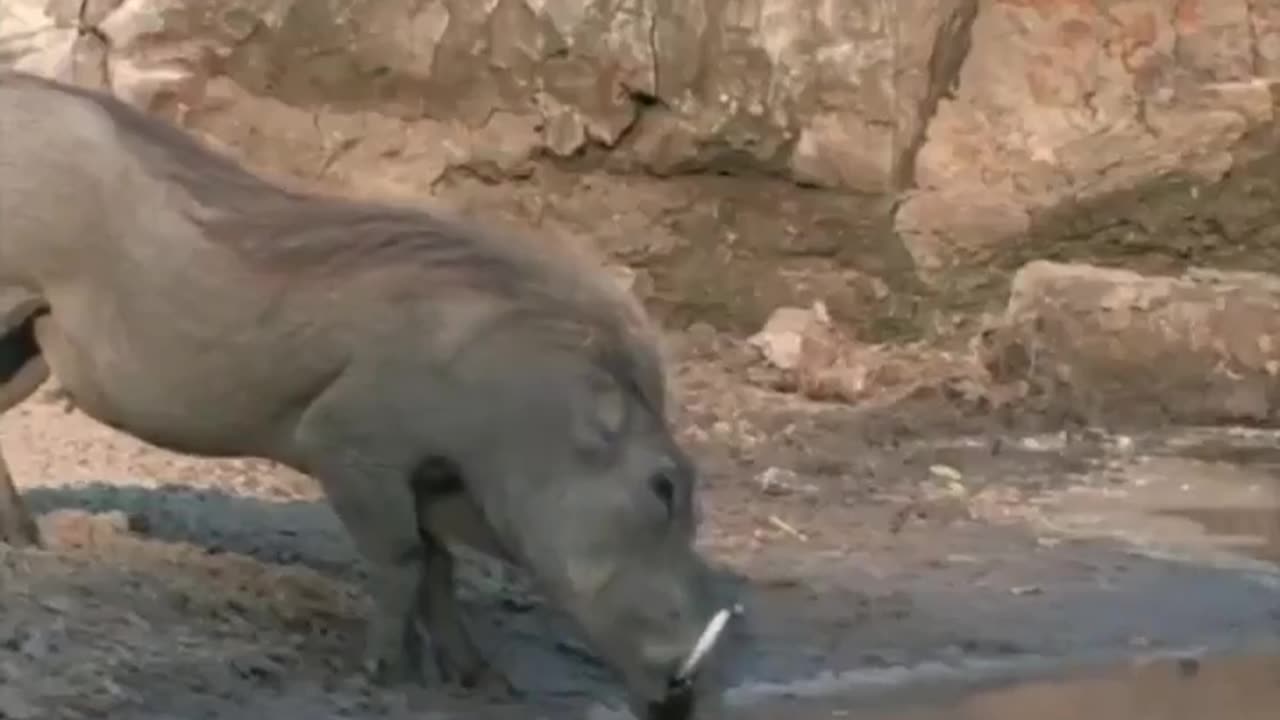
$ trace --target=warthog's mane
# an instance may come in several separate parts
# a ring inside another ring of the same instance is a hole
[[[640,394],[642,402],[663,413],[665,385],[656,334],[638,302],[614,283],[601,268],[563,248],[539,245],[456,218],[448,218],[422,209],[351,200],[290,189],[255,174],[233,158],[210,149],[186,131],[139,110],[111,94],[55,82],[20,72],[0,72],[0,84],[24,83],[75,97],[99,109],[116,129],[119,140],[149,175],[179,186],[197,207],[191,215],[207,240],[230,248],[251,267],[286,277],[329,281],[363,271],[415,269],[421,277],[413,285],[425,300],[454,288],[478,292],[501,305],[500,322],[518,322],[539,340],[586,350],[601,368]]]

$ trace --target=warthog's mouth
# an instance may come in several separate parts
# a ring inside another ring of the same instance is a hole
[[[661,701],[650,704],[645,720],[687,720],[692,716],[694,700],[694,682],[703,664],[718,644],[730,620],[734,617],[742,614],[744,608],[739,604],[729,608],[723,608],[712,617],[698,638],[690,652],[668,683],[666,696]]]

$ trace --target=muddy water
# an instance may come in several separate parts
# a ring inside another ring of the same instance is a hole
[[[1176,502],[1159,510],[1162,515],[1182,518],[1196,523],[1209,535],[1226,541],[1238,551],[1265,562],[1280,563],[1280,447],[1276,447],[1268,434],[1251,443],[1223,442],[1219,439],[1191,438],[1178,448],[1179,455],[1212,464],[1228,463],[1251,468],[1255,475],[1207,498],[1202,493],[1184,492],[1192,500],[1179,506]]]
[[[1165,515],[1180,517],[1197,523],[1212,537],[1234,540],[1239,551],[1257,559],[1273,563],[1280,563],[1280,508],[1274,507],[1251,508],[1231,507],[1207,507],[1177,508],[1164,511]]]
[[[775,684],[762,693],[739,689],[733,717],[754,720],[783,717],[793,720],[852,717],[861,720],[1158,720],[1256,720],[1280,718],[1280,653],[1274,652],[1280,616],[1274,611],[1244,625],[1253,640],[1269,638],[1260,651],[1237,635],[1204,659],[1122,660],[1123,655],[1076,661],[1069,665],[1030,667],[1026,658],[1010,657],[983,668],[980,661],[954,675],[902,667],[898,677],[860,670],[833,677],[826,687]],[[1160,568],[1157,574],[1184,575],[1170,584],[1129,577],[1128,583],[1146,587],[1140,604],[1125,604],[1118,586],[1104,589],[1099,603],[1056,622],[1085,634],[1127,612],[1131,621],[1167,613],[1196,594],[1203,597],[1172,613],[1171,622],[1203,622],[1222,614],[1236,592],[1248,593],[1239,582],[1250,573],[1236,574],[1222,558],[1237,557],[1262,585],[1254,596],[1273,607],[1280,594],[1275,574],[1280,561],[1280,437],[1246,435],[1226,441],[1193,437],[1146,456],[1122,457],[1108,465],[1122,481],[1072,488],[1053,502],[1064,514],[1049,519],[1067,519],[1077,510],[1083,526],[1095,528],[1080,535],[1120,540],[1141,556],[1183,560]]]
[[[734,715],[745,720],[786,717],[790,720],[814,720],[845,717],[868,720],[1079,720],[1272,720],[1280,716],[1280,656],[1253,656],[1206,660],[1180,659],[1119,666],[1073,674],[1069,677],[974,690],[912,688],[910,697],[877,702],[806,699],[793,699],[757,705]]]

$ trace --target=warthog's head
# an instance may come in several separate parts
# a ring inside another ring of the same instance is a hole
[[[487,407],[489,438],[501,437],[480,462],[498,482],[475,485],[490,521],[510,551],[530,569],[549,596],[577,622],[593,649],[617,672],[626,687],[631,707],[640,720],[684,720],[702,716],[698,708],[718,702],[720,683],[716,647],[730,611],[716,598],[712,571],[693,547],[697,513],[695,502],[696,469],[673,437],[665,415],[660,380],[630,381],[571,354],[567,357],[513,358],[493,405]]]

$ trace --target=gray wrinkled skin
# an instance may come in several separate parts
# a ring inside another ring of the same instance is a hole
[[[710,662],[686,691],[668,685],[715,611],[709,570],[691,547],[695,526],[695,471],[667,428],[662,367],[642,311],[600,273],[571,257],[417,210],[323,198],[283,189],[204,149],[183,133],[106,97],[12,72],[0,81],[0,413],[28,397],[51,372],[83,413],[158,446],[197,456],[263,456],[314,476],[368,563],[376,609],[368,624],[366,666],[382,681],[417,680],[423,667],[420,619],[445,677],[465,685],[506,685],[473,646],[454,596],[452,559],[443,541],[458,540],[526,565],[552,600],[573,615],[590,643],[619,674],[638,717],[665,720],[691,718],[718,699],[716,669]],[[39,537],[0,457],[0,541],[36,545]]]

